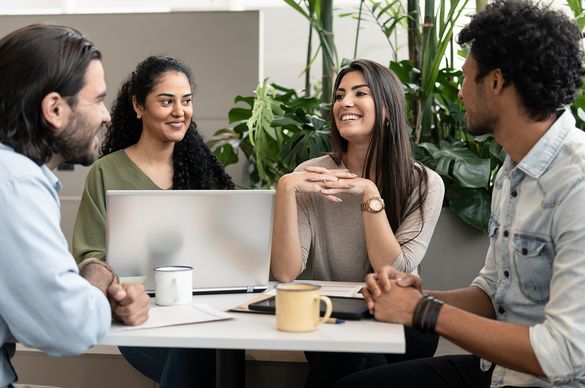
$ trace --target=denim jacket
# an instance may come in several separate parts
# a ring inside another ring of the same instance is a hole
[[[569,111],[565,111],[522,160],[516,165],[508,156],[495,181],[491,208],[492,214],[489,225],[490,244],[484,267],[471,285],[479,287],[491,298],[498,320],[528,326],[531,346],[548,380],[539,378],[497,366],[492,374],[492,387],[507,386],[580,387],[585,385],[585,133],[575,127],[575,120]]]

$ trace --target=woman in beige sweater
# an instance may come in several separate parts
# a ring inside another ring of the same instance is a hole
[[[317,280],[350,281],[363,281],[366,274],[389,264],[402,271],[415,273],[426,251],[441,210],[444,192],[442,180],[436,173],[415,162],[409,139],[404,96],[401,83],[391,70],[372,61],[356,60],[340,71],[335,82],[331,137],[333,151],[329,154],[303,163],[293,173],[282,176],[277,185],[273,233],[271,271],[277,279],[284,282],[292,281],[304,271],[309,271],[305,276]],[[306,386],[330,386],[337,379],[350,372],[393,361],[433,355],[439,338],[406,330],[406,354],[402,356],[357,354],[307,353],[310,369]]]

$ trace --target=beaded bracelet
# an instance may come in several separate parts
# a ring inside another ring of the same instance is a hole
[[[413,313],[412,326],[414,329],[423,333],[434,333],[440,310],[444,302],[430,295],[425,295],[418,301]]]

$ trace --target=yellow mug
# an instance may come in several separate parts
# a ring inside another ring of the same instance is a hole
[[[320,295],[319,291],[321,287],[318,285],[294,283],[296,284],[281,284],[277,285],[276,302],[276,315],[277,329],[282,331],[293,332],[305,332],[315,330],[319,324],[324,322],[331,317],[332,309],[332,301],[326,296]],[[323,317],[320,317],[320,301],[325,301],[326,307],[326,311]]]

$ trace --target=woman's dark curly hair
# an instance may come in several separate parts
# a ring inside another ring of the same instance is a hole
[[[585,73],[583,66],[583,50],[581,44],[582,36],[577,25],[565,15],[548,7],[540,7],[529,1],[517,0],[496,0],[472,18],[471,22],[458,35],[458,44],[469,44],[471,56],[477,61],[479,71],[476,81],[480,80],[490,71],[497,68],[501,69],[506,85],[513,83],[522,99],[525,109],[530,117],[538,121],[544,120],[565,104],[569,104],[575,99],[577,90],[582,84],[582,77]]]
[[[136,117],[132,102],[133,95],[138,105],[144,106],[146,98],[165,73],[172,72],[183,73],[192,85],[192,75],[190,69],[180,61],[174,58],[166,56],[150,56],[139,64],[121,87],[112,108],[111,122],[108,126],[100,154],[104,156],[118,150],[126,148],[138,142],[142,132],[142,121]],[[234,185],[229,176],[205,143],[203,139],[197,131],[196,123],[192,120],[183,139],[175,145],[173,153],[173,189],[177,190],[196,189],[233,189]]]

